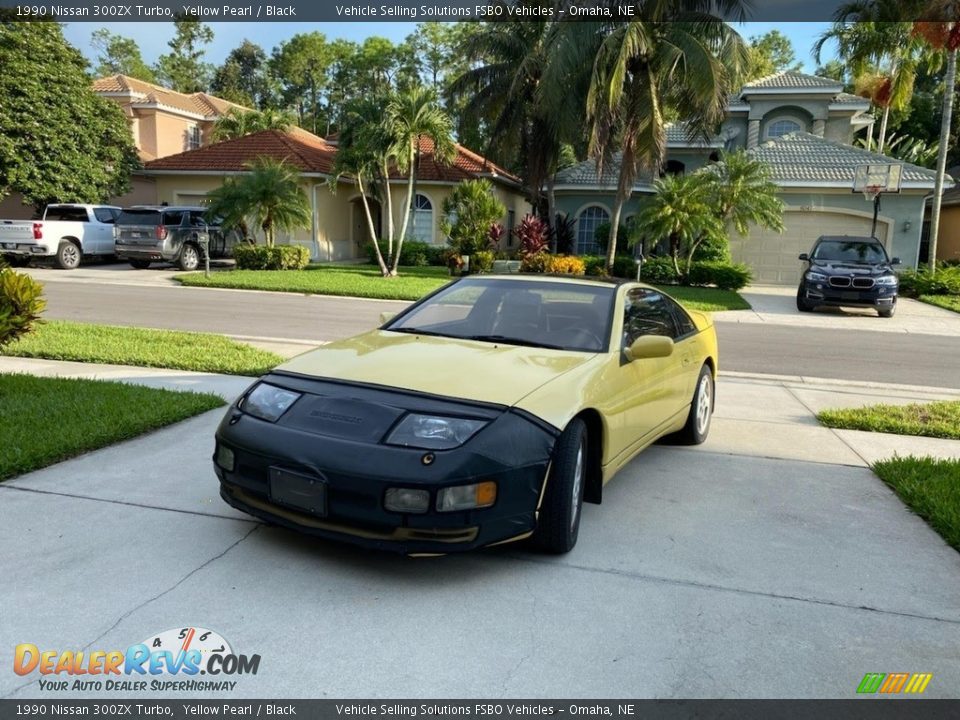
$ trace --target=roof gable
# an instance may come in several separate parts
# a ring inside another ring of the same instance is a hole
[[[775,91],[795,91],[833,93],[840,93],[843,88],[842,82],[819,76],[807,74],[791,70],[787,70],[762,77],[745,84],[740,92]]]
[[[94,80],[92,86],[94,92],[111,95],[129,95],[132,99],[131,106],[139,106],[157,104],[168,108],[209,118],[215,118],[233,109],[249,111],[250,109],[232,102],[201,92],[189,94],[182,93],[151,83],[124,75],[119,74]]]

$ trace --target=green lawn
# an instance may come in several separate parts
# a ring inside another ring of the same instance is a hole
[[[302,270],[278,271],[260,271],[240,270],[217,272],[206,278],[200,273],[180,275],[175,278],[184,284],[192,286],[276,291],[382,299],[416,300],[451,280],[445,267],[400,267],[398,278],[383,279],[376,265],[314,265]],[[706,288],[682,287],[669,286],[662,288],[690,309],[708,311],[748,309],[749,305],[737,292]]]
[[[960,460],[906,457],[897,457],[876,463],[873,467],[874,472],[918,515],[929,523],[951,546],[960,551]]]
[[[280,356],[215,334],[119,327],[61,321],[50,321],[38,325],[35,331],[0,349],[0,355],[163,368],[252,376],[261,375],[284,360]]]
[[[960,296],[954,295],[923,295],[918,298],[923,302],[934,305],[960,313]]]
[[[817,416],[821,423],[832,428],[848,429],[953,439],[960,439],[960,401],[941,401],[927,404],[913,404],[901,406],[891,405],[879,405],[853,409],[829,410],[820,412]]]
[[[175,279],[188,286],[261,290],[381,299],[406,300],[416,300],[451,280],[446,267],[401,267],[397,278],[383,278],[377,265],[312,265],[303,270],[264,271],[244,270],[225,271],[213,273],[206,279],[202,273],[178,275]]]
[[[672,286],[657,286],[662,290],[677,300],[685,307],[689,309],[710,312],[729,310],[742,310],[751,308],[749,303],[740,296],[737,292],[729,290],[722,290],[715,288]]]
[[[0,374],[0,471],[0,480],[35,470],[62,460],[124,440],[224,405],[224,401],[217,395],[149,388],[115,382],[78,379],[44,378],[25,375]]]

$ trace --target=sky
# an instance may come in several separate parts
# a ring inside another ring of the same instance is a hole
[[[272,48],[297,33],[317,30],[324,33],[328,39],[341,38],[356,41],[377,35],[399,42],[416,29],[416,23],[404,22],[329,22],[325,23],[209,23],[214,32],[214,40],[207,48],[207,61],[220,65],[229,52],[246,38],[260,45],[269,54]],[[798,61],[802,62],[807,72],[813,72],[817,66],[810,51],[818,36],[831,26],[825,22],[789,22],[771,23],[754,22],[736,25],[738,30],[746,39],[776,29],[788,36],[794,45]],[[138,43],[145,61],[149,64],[154,63],[160,55],[168,52],[167,42],[173,37],[173,23],[109,23],[111,32],[132,38]],[[96,55],[90,45],[91,34],[104,25],[84,22],[68,24],[64,31],[69,42],[79,49],[92,61]],[[832,52],[825,52],[824,61],[832,58]]]

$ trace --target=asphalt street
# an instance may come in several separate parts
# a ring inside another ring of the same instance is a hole
[[[45,282],[45,294],[49,305],[45,317],[88,322],[315,341],[327,341],[349,336],[377,324],[381,311],[395,311],[405,303],[287,294],[172,287],[69,282]],[[959,388],[960,336],[895,333],[758,323],[717,322],[723,370]]]

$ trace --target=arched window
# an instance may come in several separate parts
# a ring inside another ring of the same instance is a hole
[[[426,243],[433,243],[433,208],[429,199],[421,194],[416,194],[411,208],[406,239]]]
[[[784,119],[773,121],[767,128],[767,137],[772,138],[778,138],[790,133],[800,131],[802,128],[800,124],[794,120]]]
[[[594,205],[586,208],[579,214],[577,225],[577,254],[581,255],[588,254],[597,254],[598,248],[595,239],[595,232],[598,226],[609,222],[609,215],[604,208]]]

